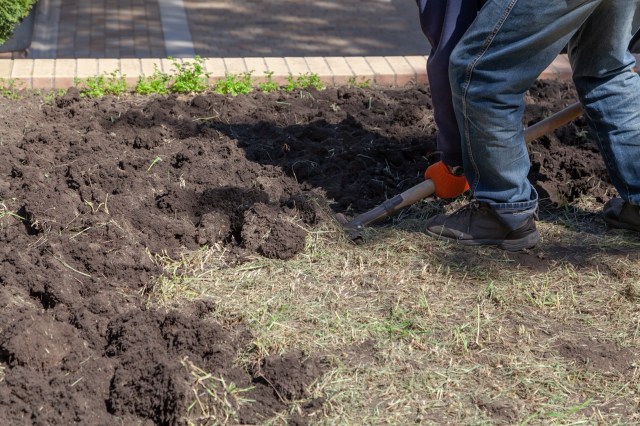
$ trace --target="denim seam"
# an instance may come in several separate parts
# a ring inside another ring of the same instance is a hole
[[[535,199],[528,201],[517,202],[505,203],[496,203],[490,200],[479,200],[485,202],[490,205],[493,209],[498,210],[520,210],[518,211],[526,210],[532,208],[537,208],[539,195],[533,186],[532,188],[532,192],[535,196]]]
[[[536,207],[537,205],[537,201],[526,201],[528,202],[505,203],[487,203],[496,210],[516,210],[518,211]]]
[[[472,193],[475,194],[480,178],[480,174],[479,169],[475,161],[471,147],[470,140],[470,135],[468,122],[467,103],[467,96],[472,74],[477,64],[487,51],[495,37],[500,30],[518,1],[519,0],[511,0],[499,21],[485,40],[480,51],[467,67],[465,75],[464,88],[462,99],[465,137],[465,143],[467,147],[468,155],[470,161],[474,169],[475,173],[474,181],[472,184]]]

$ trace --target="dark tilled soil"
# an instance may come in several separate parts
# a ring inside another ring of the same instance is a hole
[[[236,262],[251,254],[287,260],[303,250],[306,231],[325,219],[325,206],[352,214],[362,212],[419,182],[426,166],[437,158],[429,92],[416,88],[393,90],[345,88],[288,94],[256,94],[234,98],[218,96],[84,99],[74,90],[48,104],[37,96],[14,100],[0,99],[0,240],[0,418],[11,424],[135,424],[148,421],[160,424],[179,424],[193,398],[191,365],[245,388],[254,387],[245,396],[257,402],[239,407],[239,423],[254,423],[286,408],[288,401],[307,398],[306,388],[322,374],[322,363],[316,358],[296,352],[266,359],[249,370],[233,366],[237,354],[248,349],[252,337],[242,326],[224,327],[207,319],[214,306],[199,302],[175,312],[146,308],[143,291],[161,271],[154,254],[173,256],[208,244],[223,244]],[[531,145],[532,180],[550,201],[570,200],[588,192],[604,200],[611,196],[602,161],[581,120]],[[534,122],[571,103],[574,95],[562,83],[537,83],[528,96],[527,122]],[[564,351],[573,358],[574,347],[567,344]],[[322,402],[315,399],[306,405],[314,407]],[[299,414],[291,421],[304,422]]]

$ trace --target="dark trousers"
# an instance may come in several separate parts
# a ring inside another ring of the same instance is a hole
[[[451,53],[456,45],[473,21],[485,0],[416,0],[419,6],[421,27],[432,47],[427,64],[427,70],[432,97],[435,123],[438,129],[437,142],[442,161],[449,166],[462,166],[461,140],[452,101],[449,74],[449,61]]]

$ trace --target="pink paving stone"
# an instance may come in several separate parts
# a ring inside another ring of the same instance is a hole
[[[563,54],[557,57],[553,62],[553,66],[554,65],[559,74],[558,78],[564,80],[571,79],[572,75],[572,69],[567,55]]]
[[[0,59],[0,79],[16,78],[24,83],[26,87],[43,88],[67,88],[74,85],[74,77],[85,78],[99,75],[100,70],[116,69],[117,59],[99,61],[95,59],[82,58],[77,60],[69,59],[60,59],[56,60],[46,59],[33,60],[29,59]],[[305,63],[306,69],[319,75],[324,82],[339,84],[344,84],[355,74],[359,75],[364,72],[360,67],[363,61],[373,62],[373,58],[351,57],[347,58],[337,57],[324,58],[320,57],[308,57],[306,58],[250,58],[230,58],[226,61],[233,60],[250,64],[255,71],[267,69],[278,71],[284,83],[295,63]],[[403,75],[411,76],[414,72],[417,83],[426,83],[426,58],[421,56],[411,56],[407,57],[383,57],[391,70],[395,73],[397,83],[402,84]],[[121,65],[123,74],[133,77],[143,72],[149,75],[153,74],[153,63],[158,64],[160,69],[175,71],[171,61],[164,59],[123,59]],[[561,55],[554,62],[540,77],[555,79],[567,79],[571,77],[569,64],[566,55]],[[224,63],[222,58],[205,59],[206,70],[214,74],[216,69],[222,71]],[[127,68],[126,61],[137,63],[138,67]],[[635,56],[640,60],[640,55]],[[292,64],[290,69],[288,63]]]
[[[11,80],[19,81],[23,83],[25,88],[32,88],[32,76],[34,64],[34,60],[30,59],[15,59],[13,68],[11,74]]]
[[[135,58],[128,59],[120,59],[120,73],[124,76],[128,87],[132,88],[136,86],[142,73],[141,65],[139,59]]]
[[[77,68],[77,64],[76,60],[72,59],[55,59],[54,82],[54,88],[61,88],[65,89],[74,86],[75,82],[74,81],[76,74]],[[97,65],[96,68],[97,71]]]
[[[390,56],[386,57],[387,61],[392,68],[396,76],[396,86],[405,86],[409,84],[415,83],[416,79],[416,74],[412,66],[408,63],[404,57],[400,56]]]
[[[570,63],[566,54],[562,54],[557,56],[555,60],[542,72],[538,78],[543,79],[570,80],[571,80],[572,76],[572,71]]]
[[[204,60],[205,69],[209,75],[209,83],[213,83],[218,80],[219,80],[225,76],[226,70],[223,58],[209,58]]]
[[[426,57],[422,56],[405,56],[405,59],[414,70],[416,74],[416,84],[421,85],[428,84],[428,80],[426,70]]]
[[[322,56],[309,56],[304,59],[310,70],[315,73],[322,77],[323,76],[331,76],[331,69],[327,63]]]
[[[162,70],[161,65],[160,59],[150,58],[141,58],[140,63],[142,75],[147,76],[152,76],[157,68],[160,72]]]
[[[246,66],[249,72],[251,72],[254,79],[258,82],[262,82],[266,81],[266,77],[265,73],[268,69],[266,63],[263,58],[259,57],[250,57],[248,58],[244,58]]]
[[[370,80],[374,78],[374,71],[373,71],[364,57],[345,57],[346,60],[350,68],[356,76],[357,81],[363,81]]]
[[[395,85],[395,73],[387,61],[385,57],[377,56],[366,57],[366,59],[373,70],[375,75],[374,80],[376,84],[383,85]]]
[[[175,58],[171,60],[166,58],[162,58],[161,60],[160,58],[161,71],[167,74],[172,75],[174,75],[178,72],[173,64],[174,61],[180,64],[184,63],[183,62],[181,58]]]
[[[339,85],[347,84],[354,75],[345,58],[343,57],[326,57],[325,59],[332,72],[334,84]]]
[[[77,59],[76,78],[82,78],[93,77],[98,75],[98,59],[80,58],[82,59]]]
[[[560,72],[552,62],[538,77],[538,78],[543,79],[551,79],[555,80],[560,78]]]
[[[310,71],[319,75],[320,79],[326,84],[334,84],[333,77],[331,70],[323,57],[305,57],[305,60]]]
[[[13,67],[13,60],[9,59],[0,59],[0,80],[9,80],[11,76],[11,71]]]
[[[49,89],[53,88],[53,79],[55,67],[55,59],[40,59],[34,62],[34,68],[32,78],[32,87],[35,89]]]
[[[306,62],[303,57],[285,57],[284,59],[288,67],[289,71],[293,76],[297,76],[305,74],[312,72],[309,68]]]
[[[269,72],[273,72],[272,79],[275,83],[280,84],[285,84],[290,74],[290,71],[284,58],[268,57],[269,58],[264,58]]]
[[[224,58],[225,69],[227,74],[240,74],[244,73],[248,71],[245,63],[243,58]]]
[[[106,74],[110,75],[111,73],[120,70],[120,59],[115,59],[109,58],[107,59],[98,59],[98,74],[101,75]]]

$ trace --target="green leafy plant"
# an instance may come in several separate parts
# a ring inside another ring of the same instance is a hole
[[[18,81],[11,79],[5,82],[5,79],[0,79],[0,97],[12,99],[18,99],[20,96],[20,90],[24,88],[24,84],[20,81]]]
[[[265,71],[265,81],[263,82],[258,83],[258,87],[261,91],[266,92],[268,93],[277,91],[279,87],[277,83],[274,82],[272,78],[274,72],[270,71]]]
[[[89,77],[85,79],[75,79],[75,84],[79,87],[81,96],[96,98],[110,95],[119,96],[127,91],[127,87],[124,74],[123,76],[120,71],[116,70],[108,74],[106,72],[102,75],[94,77]]]
[[[253,89],[253,80],[250,72],[246,72],[238,75],[232,74],[226,74],[224,79],[217,81],[213,89],[216,93],[235,96],[239,94],[245,94],[250,93]]]
[[[169,93],[169,85],[171,78],[168,74],[160,71],[154,63],[154,73],[150,76],[145,77],[141,76],[135,88],[135,93],[142,95],[155,94],[165,94]]]
[[[4,44],[11,36],[17,25],[26,17],[37,0],[2,0],[0,3],[0,45]]]
[[[56,97],[63,96],[66,91],[67,90],[63,89],[59,88],[59,89],[41,91],[40,94],[41,95],[43,99],[43,103],[46,105],[51,105],[56,98]]]
[[[306,89],[311,87],[320,90],[324,90],[325,86],[324,85],[317,74],[313,73],[305,73],[295,78],[290,74],[287,78],[287,83],[281,87],[282,89],[288,92],[291,92],[295,90]]]
[[[371,84],[370,80],[365,78],[366,77],[361,77],[359,81],[358,80],[356,76],[351,76],[346,84],[350,87],[367,88],[369,88]]]
[[[185,62],[181,63],[170,57],[174,68],[176,69],[176,73],[173,84],[171,85],[170,90],[175,93],[184,93],[201,92],[207,89],[209,73],[205,72],[204,65],[204,61],[200,56],[196,56],[193,62]]]
[[[297,78],[297,84],[298,88],[304,89],[309,88],[314,88],[318,90],[324,90],[325,87],[317,73],[306,73],[301,75]]]
[[[296,85],[296,81],[294,77],[290,74],[287,78],[287,82],[286,84],[282,86],[282,89],[287,92],[291,92],[295,90],[297,86]]]

